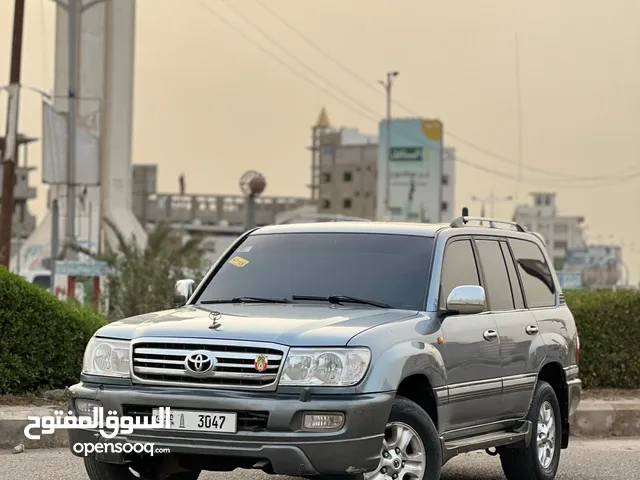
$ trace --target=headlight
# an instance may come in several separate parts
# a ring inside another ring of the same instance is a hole
[[[284,386],[351,386],[360,382],[364,376],[370,363],[371,353],[367,348],[321,349],[295,348],[290,350],[285,362],[279,385]]]
[[[93,337],[89,342],[85,350],[83,362],[83,373],[89,375],[97,375],[128,378],[130,375],[130,341],[104,339],[97,337]]]

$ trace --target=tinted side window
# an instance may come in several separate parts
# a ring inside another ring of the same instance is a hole
[[[525,306],[520,281],[517,274],[516,267],[512,257],[510,249],[506,242],[502,242],[500,243],[507,266],[514,300],[516,309],[523,309]]]
[[[476,240],[476,244],[481,264],[483,269],[487,292],[489,305],[492,311],[505,311],[514,309],[514,305],[509,277],[499,242],[494,240]]]
[[[441,279],[440,290],[440,307],[444,308],[446,304],[446,300],[448,296],[455,287],[466,285],[480,285],[476,261],[470,240],[461,240],[450,243],[445,250]]]
[[[529,308],[555,306],[555,287],[550,269],[540,249],[535,243],[523,240],[509,239],[512,248],[523,284],[526,301]]]

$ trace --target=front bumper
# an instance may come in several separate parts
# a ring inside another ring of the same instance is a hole
[[[236,458],[240,461],[268,462],[275,473],[292,476],[365,472],[374,470],[378,465],[385,427],[395,396],[394,392],[357,395],[314,395],[303,401],[299,395],[158,387],[112,386],[84,383],[71,387],[71,409],[75,411],[74,403],[77,398],[100,401],[105,412],[114,410],[123,416],[125,405],[145,407],[170,407],[174,409],[258,412],[269,412],[266,427],[256,431],[239,431],[235,434],[188,432],[169,430],[138,430],[128,435],[119,434],[112,439],[102,438],[97,430],[69,430],[69,441],[74,455],[73,445],[77,443],[153,443],[155,448],[169,448],[172,454],[202,455],[207,457]],[[308,432],[302,430],[303,412],[342,412],[345,416],[344,426],[336,432]],[[110,463],[127,463],[127,458],[121,453],[113,453],[112,449],[103,449],[109,452],[91,454],[97,460]]]

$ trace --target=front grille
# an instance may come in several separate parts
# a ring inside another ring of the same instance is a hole
[[[269,416],[269,412],[265,411],[238,411],[228,412],[220,410],[215,410],[215,412],[226,413],[237,413],[237,425],[238,431],[249,431],[253,432],[266,430]],[[146,418],[151,418],[153,409],[159,407],[136,405],[123,405],[123,415],[141,419]]]
[[[132,352],[133,381],[140,383],[170,385],[176,385],[247,390],[264,389],[275,389],[276,383],[285,352],[270,344],[227,342],[220,341],[210,342],[205,341],[164,340],[145,340],[133,342]],[[198,350],[207,350],[216,360],[216,366],[211,372],[203,376],[195,376],[186,369],[185,360],[190,353]],[[259,355],[267,356],[268,362],[267,369],[259,373],[253,365]]]

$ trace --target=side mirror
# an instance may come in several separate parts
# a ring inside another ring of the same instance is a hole
[[[465,315],[472,314],[477,314],[485,311],[486,305],[486,299],[485,292],[483,287],[466,285],[467,286],[459,286],[453,289],[449,295],[446,302],[446,310],[449,312]]]
[[[195,289],[195,281],[191,279],[184,279],[176,282],[174,293],[174,303],[176,307],[184,306],[193,293]]]

